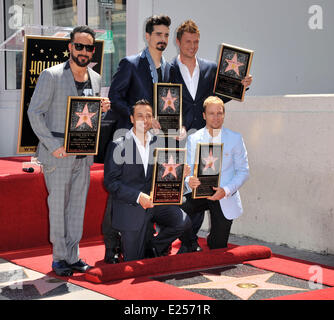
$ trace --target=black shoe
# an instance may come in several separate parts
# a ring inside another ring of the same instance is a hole
[[[177,254],[180,254],[192,252],[190,247],[187,246],[183,244],[181,244],[181,246],[178,251]]]
[[[106,248],[105,253],[104,262],[110,264],[115,264],[120,262],[120,249],[118,248]]]
[[[199,246],[199,245],[197,241],[195,241],[191,243],[191,247],[190,248],[191,252],[200,252],[204,250]]]
[[[64,277],[72,276],[73,274],[73,272],[71,268],[65,260],[60,260],[62,261],[53,262],[52,265],[52,270],[59,276],[66,276]]]
[[[146,250],[145,251],[145,258],[153,258],[161,256],[161,255],[158,251],[154,246],[147,246]]]
[[[92,267],[90,266],[80,259],[79,261],[75,263],[70,265],[70,268],[73,270],[71,271],[75,271],[79,272],[84,273]]]

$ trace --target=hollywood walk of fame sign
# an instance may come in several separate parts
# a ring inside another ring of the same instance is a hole
[[[24,51],[23,58],[22,81],[21,104],[18,138],[17,154],[30,154],[35,152],[38,144],[38,139],[32,129],[28,118],[27,111],[40,74],[43,70],[65,62],[70,58],[70,54],[68,46],[70,39],[68,38],[62,38],[58,36],[69,36],[69,34],[58,34],[54,37],[38,36],[26,35],[24,39]],[[96,40],[96,47],[92,62],[90,66],[93,70],[102,75],[103,59],[103,52],[104,42],[101,40]]]
[[[223,144],[213,143],[197,143],[196,157],[194,167],[194,176],[198,178],[201,182],[200,186],[193,190],[192,195],[194,199],[205,198],[212,196],[215,192],[212,187],[218,187],[221,175],[221,171],[223,150]]]
[[[154,83],[154,116],[159,122],[161,126],[161,131],[159,135],[170,136],[175,136],[179,135],[179,131],[182,126],[182,84],[160,83]]]
[[[67,115],[65,131],[64,147],[67,153],[74,155],[96,155],[98,152],[98,147],[101,122],[101,102],[102,98],[96,97],[73,97],[71,95],[68,99]]]
[[[153,175],[151,196],[152,200],[155,205],[164,205],[171,204],[178,205],[182,204],[182,200],[184,184],[184,172],[186,160],[186,149],[170,148],[156,148],[154,156],[154,170]]]
[[[214,93],[222,96],[237,100],[242,102],[244,100],[245,90],[246,89],[241,82],[249,73],[253,57],[254,51],[230,45],[223,43],[221,46],[219,61],[216,76],[214,87]]]

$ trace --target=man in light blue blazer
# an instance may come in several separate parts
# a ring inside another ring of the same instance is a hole
[[[179,49],[179,55],[172,60],[170,71],[170,81],[174,83],[180,83],[183,85],[182,90],[183,125],[189,134],[196,129],[196,131],[204,127],[206,123],[203,117],[203,104],[206,98],[213,95],[214,85],[217,68],[216,62],[208,61],[197,56],[200,40],[200,31],[195,22],[190,19],[182,23],[177,29],[176,42]],[[197,216],[193,215],[193,223],[194,235],[200,228],[204,219],[204,212],[198,212]],[[252,76],[248,75],[242,80],[242,84],[248,89],[252,82]],[[202,251],[197,241],[197,237],[195,234],[192,244],[193,251]],[[225,104],[232,99],[224,97],[223,100]]]
[[[186,194],[186,199],[181,208],[191,217],[197,212],[206,210],[210,210],[211,229],[207,239],[208,246],[212,249],[227,247],[228,239],[233,220],[242,215],[243,211],[239,190],[249,177],[249,168],[246,148],[242,136],[238,133],[223,127],[225,112],[223,101],[219,97],[210,96],[204,102],[204,110],[203,117],[206,122],[206,126],[188,137],[187,146],[187,158],[193,174],[195,161],[196,149],[198,143],[224,143],[221,176],[219,187],[213,188],[215,192],[212,196],[205,199],[192,199],[192,193]],[[192,228],[180,238],[182,241],[182,250],[178,253],[191,252],[191,239],[194,237]],[[199,179],[193,176],[186,179],[188,185],[190,189],[197,188],[200,184]]]

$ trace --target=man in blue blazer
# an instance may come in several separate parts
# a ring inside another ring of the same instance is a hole
[[[182,96],[183,100],[182,106],[183,108],[183,125],[189,134],[204,127],[206,122],[203,118],[203,104],[205,99],[213,94],[214,85],[217,67],[217,63],[200,58],[196,56],[199,47],[200,33],[198,26],[191,20],[187,20],[178,27],[177,32],[177,37],[176,42],[179,49],[179,55],[172,60],[170,72],[170,80],[174,83],[181,83],[183,88]],[[192,244],[193,251],[200,251],[201,249],[197,242],[197,233],[203,222],[204,216],[204,212],[200,212],[196,215],[193,215],[192,223],[193,221],[194,236]],[[244,86],[249,87],[252,81],[252,76],[247,76],[242,82]],[[232,100],[224,97],[223,100],[225,103]],[[184,248],[181,247],[181,253]]]
[[[126,57],[121,60],[117,71],[113,77],[109,93],[109,97],[112,102],[112,108],[111,112],[117,120],[117,129],[131,129],[130,115],[130,111],[133,105],[140,99],[145,99],[153,105],[153,84],[159,82],[169,82],[169,74],[170,64],[168,64],[162,54],[167,47],[169,35],[169,28],[171,21],[169,16],[161,16],[152,16],[147,20],[145,29],[146,31],[145,35],[147,43],[147,47],[141,52],[135,55]]]
[[[207,239],[208,246],[212,249],[227,247],[228,239],[233,220],[239,217],[243,211],[239,190],[249,177],[249,168],[246,148],[241,134],[228,129],[223,126],[225,115],[225,110],[223,101],[219,97],[211,96],[205,100],[203,118],[206,122],[206,126],[188,137],[187,146],[187,161],[191,168],[191,172],[193,172],[195,161],[196,148],[198,143],[223,143],[223,153],[221,175],[219,186],[213,189],[215,193],[206,199],[193,199],[191,193],[186,194],[186,200],[181,207],[191,217],[197,212],[206,210],[210,210],[211,229]],[[193,251],[191,247],[193,235],[191,229],[181,237],[183,243],[187,250],[180,253]],[[186,179],[190,189],[197,188],[200,184],[199,179],[193,176]]]
[[[190,218],[176,205],[154,206],[149,196],[152,184],[152,178],[154,165],[153,160],[153,153],[155,148],[163,146],[165,143],[149,132],[152,126],[153,113],[149,102],[145,100],[139,100],[132,109],[131,121],[134,127],[122,137],[112,142],[108,149],[105,163],[104,178],[105,186],[112,196],[112,205],[113,209],[112,226],[121,232],[121,240],[123,256],[125,261],[135,260],[144,258],[147,241],[147,228],[152,218],[159,224],[160,230],[157,236],[151,238],[149,242],[155,256],[160,256],[167,250],[173,241],[183,234],[186,230],[191,228]]]
[[[107,117],[116,121],[114,138],[121,136],[132,127],[130,120],[131,108],[139,99],[146,99],[153,106],[153,83],[160,82],[168,82],[170,65],[167,63],[162,54],[167,47],[169,34],[169,28],[171,21],[168,16],[161,15],[148,18],[145,26],[147,46],[143,51],[135,55],[126,57],[121,60],[117,71],[113,77],[109,93],[109,97],[112,102],[112,108]],[[118,231],[111,227],[112,212],[111,199],[109,195],[108,202],[102,227],[106,247],[105,262],[110,263],[115,263],[119,262],[119,240]],[[159,124],[154,123],[155,128],[160,128]]]

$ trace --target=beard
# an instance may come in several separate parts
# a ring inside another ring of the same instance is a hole
[[[158,44],[157,42],[157,46],[156,49],[160,51],[164,51],[166,48],[167,47],[167,43],[163,42],[159,42]]]
[[[86,67],[91,63],[92,59],[91,59],[87,56],[83,55],[73,56],[75,55],[71,54],[71,57],[74,62],[80,67]],[[83,57],[87,59],[86,61],[80,61],[79,57]]]

